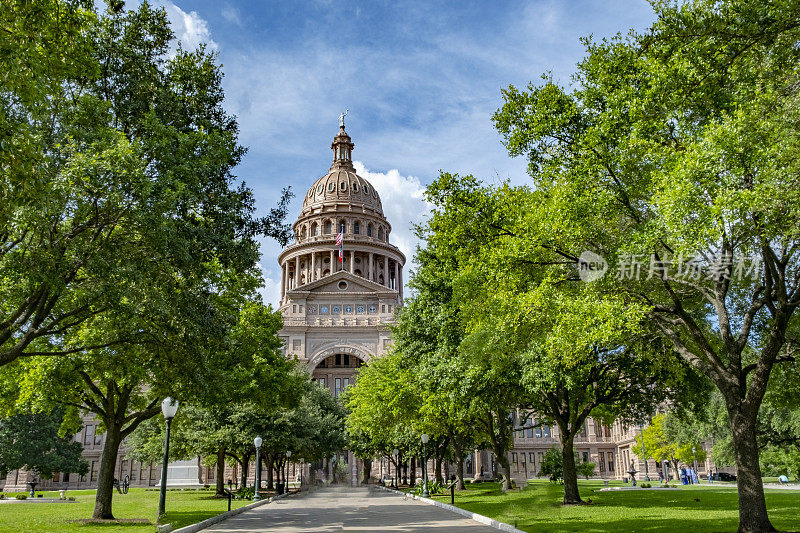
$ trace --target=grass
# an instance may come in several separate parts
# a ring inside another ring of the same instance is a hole
[[[94,508],[95,490],[75,491],[66,492],[67,497],[75,497],[77,503],[0,503],[0,533],[22,532],[53,533],[152,533],[157,530],[154,525],[132,524],[99,524],[83,525],[72,521],[90,518]],[[175,529],[195,523],[227,511],[227,499],[213,499],[213,491],[168,491],[166,495],[166,515],[164,523],[171,523]],[[113,494],[113,512],[117,519],[146,519],[155,524],[158,507],[159,491],[131,488],[128,494]],[[252,502],[232,500],[232,510]],[[44,498],[58,498],[58,492],[42,492]]]
[[[455,502],[457,506],[516,526],[523,531],[550,532],[619,532],[642,531],[652,532],[684,530],[694,533],[736,531],[738,526],[737,492],[734,486],[709,486],[705,485],[683,486],[679,489],[598,492],[603,486],[602,481],[580,481],[580,493],[585,502],[591,499],[591,504],[578,506],[564,506],[560,504],[563,494],[563,487],[544,480],[532,480],[524,490],[501,493],[498,483],[469,484],[467,490],[456,492]],[[800,491],[786,490],[766,490],[766,502],[773,525],[780,531],[800,531]],[[446,503],[450,501],[449,494],[434,497]],[[612,481],[611,486],[622,484]]]

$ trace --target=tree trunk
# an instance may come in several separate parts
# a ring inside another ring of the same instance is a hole
[[[563,504],[578,504],[582,503],[579,493],[573,442],[574,436],[560,430],[562,449],[563,477],[564,487],[564,495]]]
[[[221,497],[225,497],[224,486],[225,460],[225,447],[219,449],[217,453],[216,472],[216,480],[215,495]]]
[[[495,451],[496,461],[496,470],[500,477],[501,481],[501,489],[504,493],[514,487],[510,477],[510,464],[506,453],[497,454]]]
[[[244,455],[241,462],[240,488],[244,488],[247,487],[247,480],[249,472],[249,455]]]
[[[364,468],[363,473],[363,483],[368,485],[371,477],[371,469],[372,463],[371,459],[363,459]]]
[[[416,460],[413,456],[410,461],[410,480],[409,484],[412,486],[416,486]]]
[[[116,463],[119,447],[122,441],[120,429],[117,425],[104,421],[107,429],[104,446],[102,451],[95,504],[92,518],[97,519],[113,519],[112,504],[114,477]]]
[[[464,483],[464,467],[465,455],[463,451],[457,449],[455,450],[456,468],[456,490],[464,490],[465,486]]]
[[[269,467],[267,470],[267,483],[266,490],[274,490],[274,481],[275,483],[274,477],[273,462],[272,457],[270,454],[268,460]]]
[[[437,455],[434,456],[434,461],[435,481],[440,484],[444,483],[443,482],[442,473],[442,463],[441,458]]]
[[[740,412],[733,413],[729,411],[733,436],[737,469],[737,482],[739,509],[739,533],[762,533],[776,531],[769,519],[766,506],[759,460],[759,451],[756,438],[756,416],[749,417]]]

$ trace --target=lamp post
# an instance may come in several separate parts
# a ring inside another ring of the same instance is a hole
[[[255,470],[255,483],[253,501],[259,501],[261,498],[259,491],[260,487],[260,475],[261,471],[260,464],[260,448],[263,441],[261,437],[257,436],[254,440],[254,444],[256,451]]]
[[[429,441],[429,437],[425,432],[421,437],[423,452],[423,490],[422,497],[429,497],[428,489],[427,470],[427,466],[426,445]]]
[[[396,461],[396,478],[394,481],[394,487],[392,488],[399,489],[400,472],[399,457],[399,449],[395,448],[393,451]]]
[[[645,469],[645,481],[648,482],[650,481],[648,469],[648,465],[647,458],[645,451],[645,447],[643,431],[643,424],[640,424],[640,431],[642,447],[642,453]]]
[[[179,403],[167,396],[161,403],[162,413],[165,419],[166,427],[164,450],[164,454],[162,464],[161,482],[158,512],[159,519],[164,515],[165,511],[166,484],[167,480],[167,473],[169,457],[169,442],[171,422],[177,412]]]
[[[288,495],[289,491],[289,484],[288,480],[289,470],[289,460],[292,455],[292,451],[291,450],[287,450],[286,455],[287,460],[286,463],[286,475],[284,476],[285,486],[285,491]]]
[[[698,484],[699,482],[699,474],[698,476],[697,473],[697,463],[695,455],[696,449],[695,451],[695,446],[692,446],[693,466],[694,471],[693,474],[695,475],[691,476],[697,475],[698,480]]]

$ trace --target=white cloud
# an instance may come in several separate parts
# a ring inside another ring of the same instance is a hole
[[[406,257],[404,279],[407,283],[410,276],[408,274],[419,240],[414,234],[412,226],[424,222],[432,206],[423,199],[424,188],[419,179],[413,176],[404,176],[396,169],[392,169],[386,172],[376,172],[368,170],[361,161],[354,161],[354,166],[358,175],[362,177],[371,183],[380,196],[382,203],[384,214],[392,227],[390,242],[398,247]]]
[[[225,5],[221,10],[221,14],[224,19],[229,22],[238,26],[242,26],[242,21],[240,15],[239,10],[233,6],[229,5]]]
[[[218,50],[218,45],[211,37],[207,21],[204,19],[195,11],[186,12],[172,2],[166,1],[156,3],[165,9],[173,31],[177,39],[186,50],[194,50],[202,44],[206,44],[210,50]]]
[[[277,309],[279,305],[280,299],[281,287],[280,272],[278,271],[277,280],[272,278],[267,275],[267,271],[262,270],[264,273],[264,285],[259,290],[265,304],[272,304],[273,309]],[[270,274],[274,275],[271,271]]]

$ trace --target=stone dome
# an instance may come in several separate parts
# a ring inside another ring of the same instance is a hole
[[[366,208],[373,210],[378,214],[383,214],[381,200],[377,192],[369,182],[355,173],[354,169],[342,166],[337,168],[332,168],[330,172],[316,180],[306,193],[302,206],[302,211],[306,212],[313,207],[326,204],[347,203],[353,205],[361,205]]]

